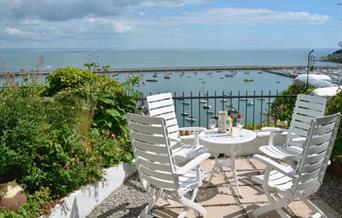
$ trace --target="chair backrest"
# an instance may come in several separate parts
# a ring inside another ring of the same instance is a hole
[[[136,162],[140,178],[143,181],[147,181],[149,186],[157,189],[172,190],[177,190],[178,186],[178,178],[174,174],[175,170],[174,161],[172,157],[172,152],[169,145],[169,141],[164,118],[153,117],[128,113],[127,117],[128,125]]]
[[[151,116],[156,117],[160,117],[165,119],[168,132],[169,136],[178,136],[178,132],[179,128],[177,121],[174,104],[171,93],[161,93],[163,94],[159,94],[148,96],[146,97],[149,114]]]
[[[303,191],[309,194],[318,190],[324,178],[325,174],[334,145],[340,121],[341,115],[342,114],[338,113],[333,115],[322,117],[323,118],[312,119],[305,144],[302,155],[302,157],[297,166],[296,170],[299,176],[295,181],[294,185],[298,190]]]
[[[324,116],[325,109],[326,105],[326,98],[321,97],[317,96],[314,96],[299,94],[296,101],[294,110],[292,116],[292,118],[289,129],[289,133],[287,136],[288,145],[292,146],[296,146],[303,147],[302,145],[295,142],[291,141],[292,138],[301,137],[305,137],[307,136],[310,125],[312,119]]]

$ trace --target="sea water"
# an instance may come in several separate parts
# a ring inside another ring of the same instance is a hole
[[[50,71],[63,66],[72,66],[84,68],[84,63],[95,62],[101,66],[109,64],[113,68],[165,67],[189,67],[212,66],[274,66],[307,65],[307,50],[302,49],[284,50],[268,50],[258,51],[238,50],[234,51],[216,50],[144,50],[126,51],[90,49],[0,49],[0,55],[1,71],[16,71],[37,69]],[[158,72],[154,78],[154,73],[133,73],[111,74],[107,75],[124,82],[132,75],[141,77],[142,81],[138,89],[146,95],[166,92],[170,92],[175,96],[190,96],[207,95],[211,96],[238,95],[273,95],[282,91],[293,82],[291,78],[259,71],[205,71],[195,72]],[[175,101],[178,120],[181,126],[200,125],[207,126],[209,116],[214,115],[220,110],[230,110],[231,106],[245,118],[247,123],[259,123],[268,121],[269,106],[274,98],[267,98],[255,101],[251,98],[241,102],[237,99],[227,102],[212,99],[208,100],[209,109],[205,109],[199,100],[192,100],[190,105],[185,105],[182,100]],[[322,49],[315,52],[316,58],[331,53],[334,49]],[[194,118],[195,122],[188,121],[181,113],[187,113]],[[44,82],[46,76],[38,76],[39,81]],[[315,62],[317,66],[326,63]],[[147,82],[154,79],[158,81],[154,82]],[[17,82],[22,78],[15,78]],[[171,79],[165,78],[167,74]]]
[[[113,68],[120,67],[126,68],[149,67],[182,67],[205,66],[270,66],[307,65],[307,55],[310,49],[267,50],[168,50],[132,50],[76,49],[4,49],[0,48],[0,57],[1,71],[17,71],[24,70],[28,71],[39,68],[41,70],[52,70],[62,66],[67,66],[84,67],[84,63],[95,62],[102,66],[109,65]],[[331,53],[335,49],[316,49],[314,54],[317,60],[322,56]],[[316,61],[317,65],[323,64]]]
[[[192,97],[201,96],[203,100],[207,100],[207,104],[210,108],[203,108],[205,104],[200,102],[200,99],[184,100],[179,99],[175,101],[175,105],[178,121],[181,126],[201,125],[207,127],[210,116],[216,115],[218,111],[222,110],[240,112],[246,123],[262,123],[269,122],[270,118],[267,114],[274,99],[272,96],[279,94],[293,82],[293,79],[286,77],[261,71],[196,71],[192,72],[174,72],[132,73],[108,74],[122,82],[133,76],[138,76],[142,79],[137,89],[142,91],[145,96],[160,93],[170,92],[177,97]],[[262,98],[252,98],[253,95],[260,96],[265,96]],[[182,116],[182,113],[187,113],[189,116]],[[241,97],[239,98],[228,98],[230,96]],[[192,116],[196,121],[189,121]],[[215,96],[222,96],[219,98],[211,98]],[[209,96],[208,100],[206,96]]]

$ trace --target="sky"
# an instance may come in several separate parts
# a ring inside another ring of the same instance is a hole
[[[336,48],[338,42],[342,40],[340,16],[341,18],[341,8],[338,4],[340,0],[39,0],[0,0],[0,48],[97,48],[126,50],[143,49],[223,49],[227,50],[242,49],[283,49],[306,48]]]

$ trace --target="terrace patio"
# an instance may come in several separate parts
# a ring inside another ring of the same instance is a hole
[[[207,209],[207,217],[213,217],[217,218],[222,217],[232,217],[236,218],[249,217],[250,212],[259,206],[265,205],[268,201],[261,187],[250,180],[250,176],[258,174],[262,172],[265,166],[256,161],[250,155],[236,159],[236,167],[239,178],[239,186],[243,197],[239,199],[228,168],[222,167],[220,173],[215,173],[210,184],[207,177],[198,194],[196,200]],[[135,174],[124,182],[122,186],[116,190],[105,200],[100,205],[96,207],[88,217],[137,217],[141,211],[146,205],[151,198],[145,191],[140,183],[138,175]],[[342,207],[342,203],[339,198],[342,191],[342,180],[335,178],[328,172],[323,184],[318,192],[311,200],[323,210],[328,217],[341,217]],[[167,202],[163,200],[159,200],[152,212],[155,217],[177,217],[182,210],[184,206],[172,201]],[[302,202],[298,200],[291,203],[287,211],[291,217],[309,217],[311,210]],[[209,159],[201,165],[202,169],[209,172],[214,165],[214,159]],[[197,217],[193,210],[189,210],[188,217]],[[275,212],[264,217],[279,217],[279,215]]]

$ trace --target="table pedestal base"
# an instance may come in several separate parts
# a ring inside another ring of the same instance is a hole
[[[233,175],[233,177],[235,184],[236,189],[239,197],[242,198],[242,194],[241,193],[238,185],[238,181],[239,177],[237,175],[235,165],[235,156],[230,156],[228,160],[221,161],[223,162],[221,164],[219,160],[218,159],[218,155],[220,154],[215,154],[215,164],[210,174],[209,183],[211,182],[213,174],[217,172],[219,173],[220,169],[223,165],[224,166],[228,167],[231,172]]]

